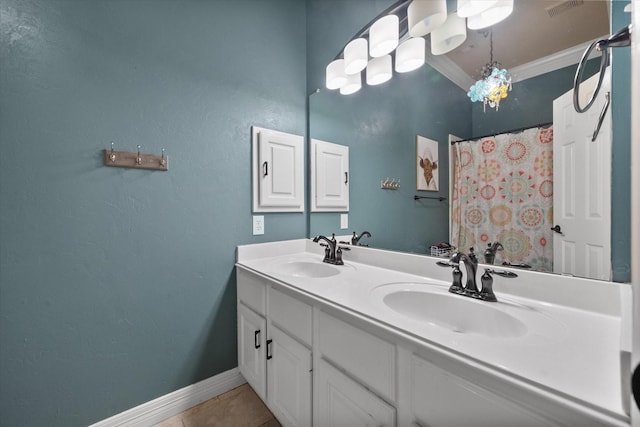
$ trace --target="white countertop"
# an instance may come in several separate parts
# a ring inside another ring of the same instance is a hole
[[[470,304],[490,304],[497,309],[520,319],[527,325],[528,331],[522,336],[506,338],[456,332],[427,322],[415,320],[391,309],[381,301],[388,283],[399,283],[396,288],[405,286],[412,290],[426,285],[433,292],[446,294],[451,281],[451,269],[436,266],[436,258],[354,247],[352,251],[343,253],[345,265],[334,267],[340,270],[339,274],[326,278],[297,277],[283,272],[282,265],[293,262],[320,263],[323,256],[323,249],[308,239],[238,247],[237,260],[238,264],[283,283],[318,300],[327,302],[418,339],[431,346],[459,355],[471,356],[479,364],[596,410],[628,424],[622,404],[620,356],[621,336],[620,294],[626,285],[514,270],[520,276],[512,280],[494,276],[494,289],[499,301],[492,303],[468,299]]]

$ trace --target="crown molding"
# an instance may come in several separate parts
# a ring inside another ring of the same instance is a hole
[[[509,70],[513,83],[519,82],[578,63],[586,49],[592,42],[586,42],[584,43],[525,64],[520,65]],[[475,80],[470,76],[455,63],[443,54],[437,56],[427,53],[426,62],[432,67],[442,74],[451,81],[466,91],[475,83]]]

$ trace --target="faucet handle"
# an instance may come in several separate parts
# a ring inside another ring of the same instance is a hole
[[[336,251],[335,265],[344,265],[344,263],[342,259],[343,248],[342,247],[338,247]],[[350,249],[346,248],[344,248],[348,250]]]
[[[493,278],[490,273],[495,272],[489,269],[485,269],[485,271],[481,278],[482,289],[481,289],[479,298],[485,301],[492,302],[497,302],[497,299],[494,293],[492,288],[493,282]]]
[[[473,247],[470,247],[468,256],[471,261],[476,264],[478,263],[478,260]]]

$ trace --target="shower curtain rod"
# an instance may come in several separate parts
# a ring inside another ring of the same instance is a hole
[[[451,141],[451,145],[461,142],[465,142],[472,141],[498,135],[510,133],[517,133],[526,130],[534,128],[545,127],[551,126],[554,122],[546,122],[548,123],[543,123],[531,126],[523,127],[496,133],[489,134],[477,137],[474,137],[466,139],[455,141]]]

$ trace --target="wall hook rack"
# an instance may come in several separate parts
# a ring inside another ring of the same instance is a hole
[[[386,178],[385,180],[381,180],[381,189],[391,190],[395,190],[399,189],[400,185],[400,179],[392,179]]]
[[[168,157],[165,153],[165,149],[163,147],[160,155],[155,154],[140,153],[141,145],[137,145],[137,152],[119,151],[114,150],[114,143],[111,141],[111,148],[104,150],[104,166],[144,169],[164,171],[168,171]]]
[[[425,199],[430,199],[437,200],[441,201],[441,202],[446,200],[446,198],[441,196],[436,196],[438,197],[432,196],[424,196],[414,195],[414,200]]]

